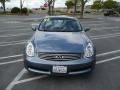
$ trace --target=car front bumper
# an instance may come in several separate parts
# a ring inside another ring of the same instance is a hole
[[[73,75],[86,73],[92,71],[92,70],[95,65],[95,61],[96,61],[94,56],[90,58],[85,58],[77,60],[65,61],[54,61],[44,60],[37,57],[26,57],[24,58],[24,62],[25,68],[29,71],[42,74],[51,75]],[[67,72],[65,73],[55,73],[51,70],[53,70],[53,66],[63,66],[67,67]]]

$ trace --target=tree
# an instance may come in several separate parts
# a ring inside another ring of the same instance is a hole
[[[69,10],[71,8],[74,7],[74,13],[78,12],[77,11],[77,6],[78,0],[67,0],[65,4],[68,8]],[[70,8],[69,8],[69,4],[70,4]],[[67,6],[67,4],[68,4],[68,5]]]
[[[52,8],[52,14],[54,14],[54,10],[55,0],[53,0],[52,3],[53,3]]]
[[[85,5],[89,0],[80,0],[81,8],[81,10],[80,17],[83,18]]]
[[[90,7],[93,9],[99,10],[103,8],[103,2],[101,0],[97,0],[95,1],[94,1],[92,6]]]
[[[78,12],[77,11],[77,6],[78,0],[71,0],[73,3],[74,9],[74,13]]]
[[[48,14],[51,15],[55,12],[54,11],[55,0],[48,0],[48,6],[49,10],[48,8]]]
[[[6,11],[6,7],[5,2],[10,0],[0,0],[1,5],[2,4],[4,10],[4,14]]]
[[[20,0],[20,10],[22,14],[22,10],[25,0]]]
[[[67,5],[67,10],[68,10],[74,6],[74,5],[73,1],[69,0],[67,0],[65,3],[66,7]]]
[[[11,13],[18,14],[20,13],[20,8],[16,7],[14,7],[11,9]]]
[[[118,2],[112,0],[108,0],[104,2],[103,5],[104,9],[108,9],[117,8],[119,6]]]

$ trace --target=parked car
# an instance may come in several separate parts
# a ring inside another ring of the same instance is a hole
[[[116,8],[109,10],[104,13],[104,16],[111,16],[115,14],[120,14],[120,8]]]
[[[95,47],[94,46],[92,42],[87,36],[84,32],[89,31],[89,28],[83,28],[79,21],[75,17],[61,16],[49,16],[44,18],[43,18],[39,25],[39,26],[32,27],[33,31],[35,31],[35,32],[31,39],[27,42],[24,53],[24,63],[25,67],[29,72],[33,72],[42,74],[53,75],[72,75],[86,73],[93,71],[95,67],[96,57]]]
[[[85,13],[89,13],[88,14],[92,12],[89,11],[85,11]]]
[[[75,11],[77,12],[73,11],[70,11],[70,13],[82,13],[79,11]]]

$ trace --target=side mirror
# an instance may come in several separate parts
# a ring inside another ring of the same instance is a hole
[[[86,32],[90,30],[90,28],[88,27],[86,28],[84,28],[85,33]]]
[[[35,31],[37,30],[39,25],[37,24],[32,24],[32,30]]]
[[[32,30],[35,31],[37,30],[35,26],[32,26]]]

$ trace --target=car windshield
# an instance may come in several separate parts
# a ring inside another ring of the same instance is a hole
[[[76,32],[81,31],[81,25],[80,25],[79,21],[73,19],[63,18],[46,18],[44,19],[43,19],[39,27],[40,32],[41,31],[56,32]]]

